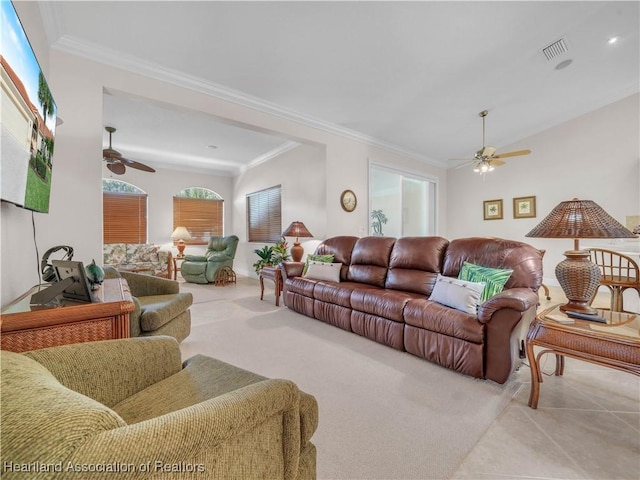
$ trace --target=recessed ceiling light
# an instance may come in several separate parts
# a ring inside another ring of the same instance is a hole
[[[613,45],[617,43],[619,39],[620,38],[615,36],[610,38],[609,38],[607,42],[609,45]]]
[[[212,145],[208,145],[207,148],[213,149],[217,149],[218,147],[216,145],[210,144]]]
[[[569,66],[573,61],[572,59],[568,59],[559,63],[555,68],[557,70],[561,70]]]

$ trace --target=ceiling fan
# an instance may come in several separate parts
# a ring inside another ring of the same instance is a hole
[[[492,146],[485,146],[485,119],[488,114],[488,110],[484,110],[479,113],[479,115],[482,119],[483,127],[483,145],[481,149],[476,152],[472,158],[468,158],[450,159],[453,160],[470,160],[466,163],[455,168],[460,168],[470,164],[474,164],[474,171],[483,174],[494,170],[494,167],[503,165],[506,163],[500,159],[504,158],[531,154],[531,150],[522,150],[499,154],[496,154],[496,148]]]
[[[107,168],[112,172],[118,175],[124,174],[127,166],[136,169],[148,172],[154,172],[156,170],[144,164],[123,157],[121,153],[112,148],[112,135],[116,130],[116,128],[108,126],[104,128],[109,134],[109,147],[104,149],[103,150],[103,158],[107,163]]]

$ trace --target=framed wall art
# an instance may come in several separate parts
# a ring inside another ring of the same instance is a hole
[[[494,220],[503,219],[503,203],[502,199],[498,199],[494,200],[488,200],[483,202],[484,220]]]
[[[536,218],[536,196],[529,196],[527,197],[518,197],[513,199],[513,214],[514,218]]]

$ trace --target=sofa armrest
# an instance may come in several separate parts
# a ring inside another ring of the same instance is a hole
[[[200,469],[197,478],[275,478],[296,479],[301,448],[300,439],[299,390],[293,382],[277,379],[267,379],[183,409],[141,422],[99,433],[77,449],[67,461],[74,463],[108,464],[112,463],[140,465],[150,463],[152,469],[159,465],[182,465],[189,464]],[[167,478],[185,478],[187,473]],[[161,476],[162,470],[151,470]]]
[[[63,385],[110,407],[155,383],[180,371],[182,367],[180,350],[177,342],[173,337],[159,336],[102,341],[73,344],[32,351],[24,353],[46,367]]]
[[[176,281],[160,277],[130,272],[122,271],[119,274],[127,281],[132,295],[138,297],[166,294],[174,294],[179,293],[179,283]]]
[[[301,276],[304,269],[305,262],[283,262],[278,265],[279,270],[280,269],[283,281],[288,277],[292,277]]]
[[[524,312],[533,306],[537,306],[538,300],[538,296],[531,290],[527,288],[510,288],[496,295],[485,302],[478,307],[478,320],[485,324],[490,322],[495,312],[505,308],[515,310],[519,312]]]

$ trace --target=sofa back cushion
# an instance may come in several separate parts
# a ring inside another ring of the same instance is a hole
[[[14,464],[55,464],[67,458],[83,443],[90,437],[103,431],[126,425],[120,416],[104,405],[90,398],[65,387],[40,363],[24,355],[2,350],[0,363],[1,367],[1,424],[2,461]]]
[[[391,252],[388,272],[384,288],[406,291],[430,296],[438,275],[442,270],[445,252],[449,243],[445,238],[434,236],[427,236],[423,237],[405,237],[397,239]]]
[[[340,279],[341,281],[345,281],[347,279],[348,269],[351,262],[352,252],[355,245],[359,238],[354,236],[336,236],[325,240],[319,244],[315,251],[315,255],[333,255],[333,262],[342,264]]]
[[[542,263],[542,252],[529,244],[517,241],[488,237],[471,237],[452,240],[449,244],[444,257],[443,275],[451,277],[457,277],[465,261],[485,267],[514,270],[503,288],[529,288],[536,292],[541,285],[543,272]]]
[[[360,238],[355,245],[351,257],[351,262],[348,272],[348,280],[350,281],[384,287],[391,253],[396,239],[392,237],[383,237],[372,236]]]

